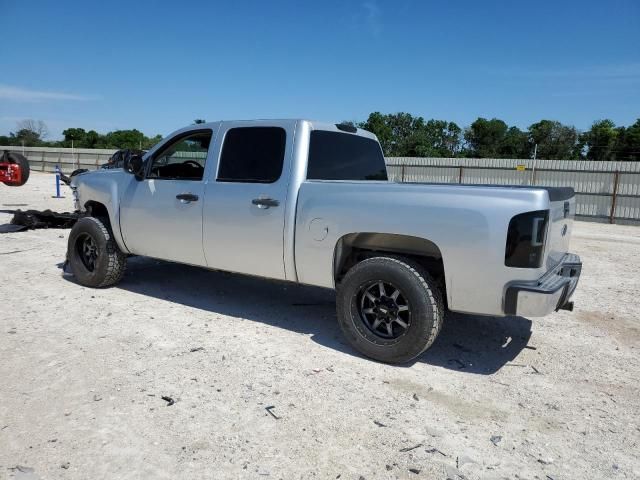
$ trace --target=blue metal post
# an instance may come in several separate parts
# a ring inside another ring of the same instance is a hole
[[[61,173],[59,165],[56,165],[55,167],[56,179],[56,197],[54,198],[61,198],[60,191],[60,173]]]

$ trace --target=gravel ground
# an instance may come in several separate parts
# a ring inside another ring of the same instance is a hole
[[[476,479],[518,479],[640,478],[640,440],[639,357],[640,227],[577,222],[571,249],[583,257],[584,268],[574,313],[562,312],[538,319],[449,315],[438,341],[417,361],[405,367],[386,366],[360,357],[344,341],[336,324],[333,292],[217,272],[143,258],[132,258],[124,281],[116,287],[100,290],[85,289],[61,273],[69,230],[44,230],[0,235],[0,281],[3,305],[0,316],[0,478],[38,479],[187,478]],[[71,209],[70,193],[64,188],[65,199],[52,199],[54,177],[36,173],[23,188],[0,187],[0,209],[51,207],[59,211]],[[10,215],[0,214],[0,223],[8,222]]]

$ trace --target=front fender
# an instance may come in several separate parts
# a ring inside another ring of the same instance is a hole
[[[133,176],[125,172],[121,169],[105,169],[80,175],[74,178],[72,184],[76,189],[77,200],[81,211],[86,211],[88,205],[94,202],[103,205],[106,209],[108,213],[112,231],[116,242],[121,251],[130,253],[124,241],[120,226],[120,203],[121,193],[128,183],[135,180]]]

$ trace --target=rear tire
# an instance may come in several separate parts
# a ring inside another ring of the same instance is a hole
[[[118,283],[124,275],[126,264],[126,255],[120,251],[110,231],[102,220],[94,217],[85,217],[78,220],[71,230],[68,241],[67,259],[72,272],[80,284],[88,287],[99,288],[108,286]]]
[[[3,182],[8,186],[20,186],[24,185],[27,181],[30,175],[30,167],[27,158],[20,154],[16,152],[11,152],[6,155],[6,160],[9,163],[18,164],[20,168],[21,172],[21,183],[13,183]]]
[[[339,324],[347,339],[356,350],[375,360],[387,363],[406,363],[416,358],[433,344],[442,326],[444,315],[442,295],[435,282],[421,265],[403,257],[384,257],[370,258],[360,262],[350,269],[337,289],[337,311]]]

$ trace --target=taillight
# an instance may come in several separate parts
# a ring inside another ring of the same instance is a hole
[[[509,267],[530,268],[538,268],[542,265],[549,214],[549,210],[542,210],[520,214],[513,217],[509,224],[507,235],[505,254],[505,265]]]

